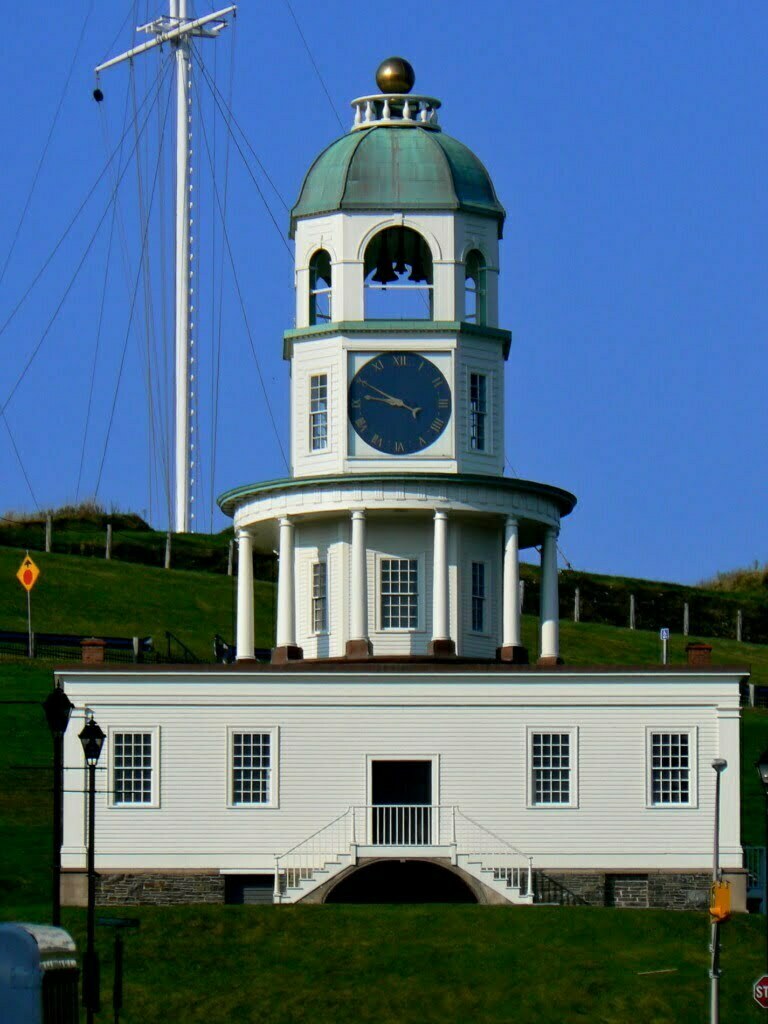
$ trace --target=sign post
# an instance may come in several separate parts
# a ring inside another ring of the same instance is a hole
[[[670,629],[666,627],[660,629],[660,637],[662,645],[662,664],[666,665],[668,662],[668,646],[670,635]]]
[[[33,638],[31,618],[31,592],[40,574],[40,570],[30,557],[27,550],[26,556],[16,574],[17,578],[26,591],[27,595],[28,629],[28,657],[33,658]]]

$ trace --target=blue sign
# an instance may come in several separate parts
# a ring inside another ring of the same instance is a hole
[[[670,629],[665,627],[666,628],[661,628],[660,633],[660,637],[662,641],[668,641],[670,637]]]

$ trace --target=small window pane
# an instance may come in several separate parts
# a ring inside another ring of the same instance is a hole
[[[326,373],[310,377],[310,446],[312,451],[327,449],[328,443],[328,379]]]
[[[472,631],[477,632],[483,632],[485,627],[486,574],[486,567],[484,562],[473,562],[471,567],[472,579],[471,605],[472,623]]]
[[[470,373],[470,446],[471,450],[486,451],[486,425],[487,409],[486,386],[487,379],[485,375],[476,373]]]
[[[416,629],[418,625],[418,564],[416,559],[381,559],[381,610],[382,628],[387,629]]]
[[[538,805],[549,805],[568,804],[570,800],[571,749],[569,733],[534,733],[532,737],[531,755],[532,759],[532,780],[533,802]]]
[[[313,563],[312,570],[312,626],[314,634],[327,631],[327,567],[325,562]]]
[[[690,803],[690,742],[688,733],[653,733],[651,737],[651,775],[652,803],[661,805]]]
[[[271,782],[271,735],[267,733],[234,733],[233,738],[233,763],[232,767],[233,779],[233,803],[238,804],[264,804],[270,802]]]
[[[113,770],[114,804],[133,804],[152,803],[152,733],[114,733],[113,738]]]

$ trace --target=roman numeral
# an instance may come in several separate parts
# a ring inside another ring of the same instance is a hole
[[[447,399],[438,399],[438,408],[448,408],[449,406],[449,400]]]
[[[445,424],[443,420],[438,417],[436,417],[433,421],[430,426],[430,430],[436,434],[439,434],[443,428]]]
[[[393,364],[398,367],[407,367],[407,356],[405,355],[400,356],[396,355],[393,355]]]
[[[351,401],[351,407],[355,409],[360,409],[361,407],[361,399],[356,399]]]
[[[418,371],[416,372],[421,372],[425,365],[425,362],[422,360],[419,365],[418,367]]]
[[[419,443],[421,447],[427,446],[427,441],[422,437],[424,436],[419,435],[418,440]]]
[[[364,430],[367,426],[367,420],[362,415],[355,420],[355,426],[360,430]]]
[[[376,432],[371,439],[370,444],[375,446],[382,449],[383,443],[383,439]]]
[[[379,372],[383,370],[384,366],[383,362],[380,358],[377,359],[371,364],[376,371]]]
[[[405,451],[403,442],[397,441],[396,440],[394,448],[396,453],[402,453]]]

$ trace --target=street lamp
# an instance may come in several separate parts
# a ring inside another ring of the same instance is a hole
[[[52,881],[52,924],[60,927],[61,921],[60,881],[61,865],[61,850],[63,835],[62,797],[63,785],[63,741],[73,706],[63,689],[58,683],[42,704],[53,742],[53,818]]]
[[[87,1024],[93,1024],[94,1014],[100,1009],[99,988],[99,963],[95,948],[95,774],[105,737],[105,734],[94,720],[92,712],[87,711],[88,717],[85,725],[79,735],[88,769],[88,833],[87,866],[88,899],[87,914],[87,943],[83,966],[83,1002],[87,1011],[86,1016]]]
[[[763,862],[763,869],[764,892],[763,909],[766,915],[766,962],[768,965],[768,749],[763,751],[755,765],[757,769],[763,789],[766,800],[766,845]]]
[[[711,955],[710,978],[710,1024],[719,1024],[719,1000],[720,954],[719,934],[720,918],[712,912],[710,949]],[[719,849],[720,790],[722,773],[727,767],[727,761],[721,758],[716,758],[710,763],[715,773],[714,830],[712,885],[713,900],[716,892],[716,885],[720,882]]]

